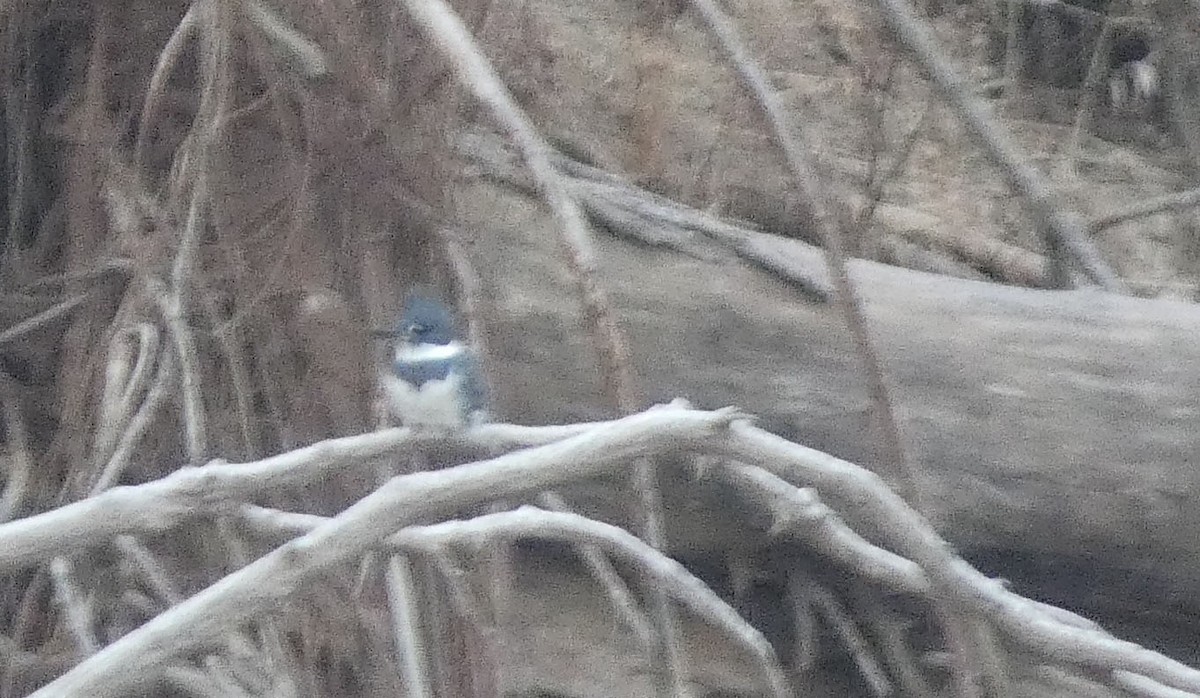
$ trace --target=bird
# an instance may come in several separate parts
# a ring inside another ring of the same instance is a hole
[[[391,341],[392,355],[390,370],[382,373],[381,382],[389,412],[405,426],[416,429],[461,429],[487,421],[485,385],[475,351],[457,335],[453,313],[442,301],[422,293],[413,293],[409,297],[394,329],[378,333]]]

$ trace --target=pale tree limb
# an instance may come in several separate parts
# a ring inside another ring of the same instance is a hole
[[[677,562],[620,528],[574,514],[543,511],[532,507],[522,507],[516,511],[485,515],[468,521],[455,521],[407,528],[389,538],[388,543],[394,545],[428,545],[433,542],[444,545],[451,542],[473,542],[480,546],[493,536],[500,535],[517,538],[534,538],[569,541],[596,546],[633,564],[676,602],[685,606],[712,625],[723,630],[749,650],[758,662],[770,694],[778,698],[787,698],[793,695],[768,641],[703,583]]]
[[[78,651],[84,656],[93,656],[100,648],[100,644],[96,638],[93,626],[91,600],[86,597],[76,582],[73,567],[66,557],[57,557],[50,563],[50,574],[53,581],[57,602],[66,619],[66,624]]]
[[[876,528],[873,534],[908,560],[851,540],[823,520],[802,541],[831,537],[843,539],[826,553],[837,555],[837,546],[852,545],[872,561],[850,566],[856,572],[879,565],[876,580],[916,594],[933,587],[928,580],[938,575],[970,612],[1004,633],[1011,642],[1055,661],[1102,671],[1124,671],[1142,675],[1163,686],[1200,692],[1200,673],[1166,657],[1112,637],[1062,610],[1055,614],[1004,589],[963,562],[916,512],[869,471],[739,422],[737,411],[703,412],[673,408],[654,410],[599,426],[559,442],[468,465],[398,477],[333,520],[298,514],[268,515],[270,525],[289,534],[306,533],[157,617],[83,663],[37,695],[125,695],[142,681],[150,681],[180,653],[215,640],[240,622],[273,609],[329,567],[387,544],[389,535],[403,526],[497,498],[547,489],[575,479],[616,472],[640,455],[685,451],[713,454],[770,470],[775,476],[743,479],[764,492],[757,498],[777,514],[776,530],[806,531],[787,523],[800,493],[783,480],[818,487],[825,496],[852,508],[856,519]],[[245,497],[268,471],[278,481],[303,482],[333,462],[344,469],[355,455],[368,462],[374,449],[405,444],[403,429],[326,442],[255,464],[185,469],[204,474],[191,482],[228,505],[227,496]],[[133,517],[141,506],[120,512],[100,512],[76,525],[101,524],[106,518]],[[95,500],[116,492],[165,492],[153,484],[115,489]],[[264,517],[255,507],[241,507],[236,510],[257,525]],[[175,507],[190,508],[196,503],[175,490],[171,501]],[[252,473],[239,483],[237,472],[248,469]],[[746,466],[729,466],[748,474],[755,470]],[[834,518],[831,512],[817,512],[822,519]],[[8,547],[0,534],[0,552]],[[231,480],[244,488],[230,489]]]
[[[951,594],[957,604],[990,620],[997,628],[1023,644],[1061,662],[1080,664],[1104,670],[1122,670],[1143,675],[1165,685],[1200,692],[1200,671],[1098,630],[1064,624],[1040,613],[954,555],[928,523],[876,475],[856,465],[807,448],[742,423],[733,424],[725,450],[725,456],[761,467],[792,483],[801,482],[819,489],[828,498],[855,503],[856,513],[877,525],[887,522],[875,532],[898,553],[918,564],[936,586]]]
[[[1198,694],[1194,692],[1182,690],[1158,683],[1142,675],[1121,671],[1113,672],[1114,683],[1122,689],[1140,698],[1195,698]]]
[[[0,374],[0,404],[5,424],[5,441],[8,464],[6,481],[0,499],[0,523],[9,521],[23,512],[29,495],[32,469],[34,465],[29,446],[29,437],[18,394],[16,381],[4,374]]]
[[[460,448],[491,453],[549,444],[590,431],[597,423],[562,427],[524,427],[512,425],[485,425],[472,429],[469,433],[443,437],[414,433],[407,429],[393,429],[325,441],[258,461],[241,464],[213,463],[199,468],[183,467],[162,479],[137,486],[116,487],[99,494],[47,512],[0,524],[0,572],[42,563],[48,556],[65,555],[104,543],[121,534],[157,533],[203,516],[230,512],[238,503],[278,488],[316,482],[352,466],[365,467],[384,457],[409,457],[433,447]]]
[[[898,592],[931,598],[932,587],[926,572],[913,561],[873,544],[849,527],[834,510],[823,503],[814,489],[795,486],[764,468],[735,462],[723,465],[716,473],[716,477],[735,488],[746,500],[765,509],[772,516],[769,534],[778,539],[800,543],[835,561],[861,578]],[[1025,604],[1027,613],[1043,615],[1048,619],[1068,626],[1103,632],[1095,623],[1070,611],[1024,598],[1007,591],[1002,585],[980,576],[974,581],[985,586],[988,593],[1000,593],[1012,602]]]
[[[420,613],[416,600],[419,595],[415,588],[410,560],[404,555],[391,555],[387,564],[387,592],[397,653],[403,666],[402,675],[410,698],[430,698],[432,694],[426,664],[429,654],[420,631],[421,626]]]
[[[278,606],[321,572],[379,545],[390,532],[432,516],[491,499],[554,487],[568,481],[613,472],[636,457],[651,457],[699,445],[728,431],[732,421],[745,416],[734,409],[706,412],[678,409],[659,409],[637,414],[563,441],[484,461],[433,472],[419,472],[396,477],[335,518],[279,548],[203,590],[105,648],[33,695],[119,697],[155,678],[171,658],[198,645],[209,642],[237,624]]]

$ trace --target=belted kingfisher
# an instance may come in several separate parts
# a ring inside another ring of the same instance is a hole
[[[416,428],[458,428],[486,422],[486,396],[484,383],[475,354],[468,345],[458,339],[452,314],[442,302],[422,294],[414,294],[409,297],[395,330],[379,333],[392,340],[394,353],[390,373],[386,372],[380,377],[391,413],[406,426]]]

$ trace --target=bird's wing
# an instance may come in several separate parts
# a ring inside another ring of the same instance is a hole
[[[462,392],[467,409],[467,416],[478,421],[486,421],[486,415],[489,405],[487,386],[480,363],[474,353],[468,351],[458,356],[456,370],[463,378]]]

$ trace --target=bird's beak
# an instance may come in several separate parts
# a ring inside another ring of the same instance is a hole
[[[386,339],[397,339],[400,335],[391,329],[384,329],[376,328],[371,330],[371,336],[377,339],[385,340]]]

